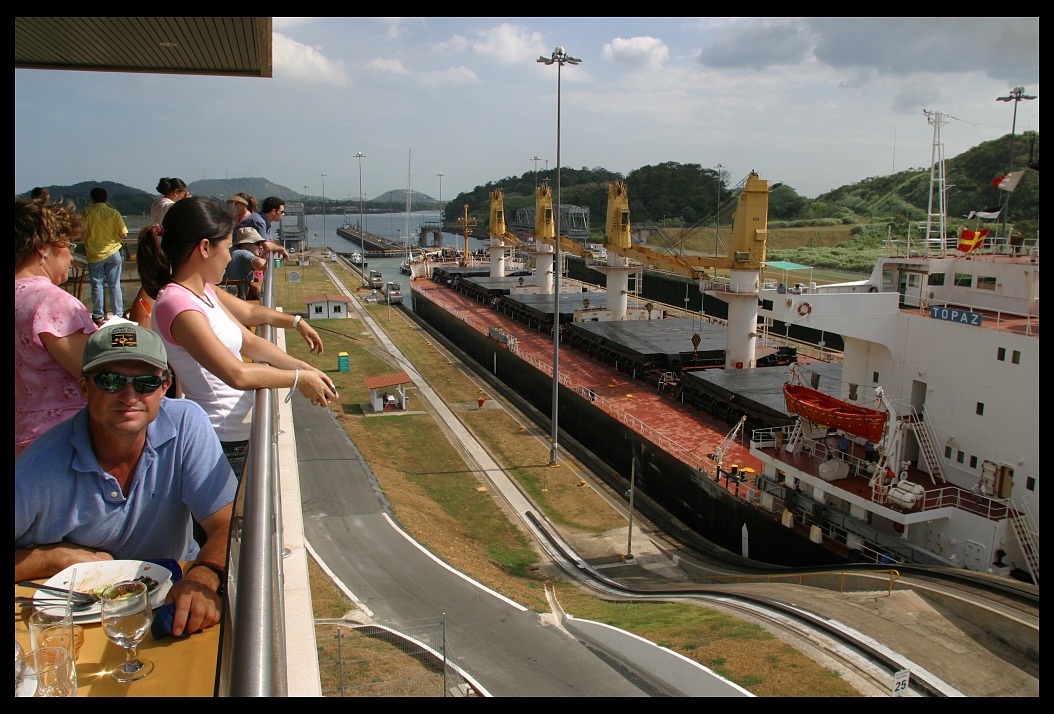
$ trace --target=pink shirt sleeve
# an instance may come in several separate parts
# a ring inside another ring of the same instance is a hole
[[[165,341],[174,344],[179,344],[172,335],[171,328],[174,319],[181,313],[188,310],[196,311],[208,317],[200,301],[193,293],[179,285],[170,284],[160,290],[152,314],[154,328],[159,332]],[[206,289],[206,295],[215,303],[216,299],[214,291],[207,284]]]

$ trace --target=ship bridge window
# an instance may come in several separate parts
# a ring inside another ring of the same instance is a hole
[[[1006,347],[999,347],[997,351],[997,361],[1005,361],[1006,357]]]
[[[984,416],[984,403],[978,402],[976,405],[975,413],[979,416]]]
[[[964,273],[955,273],[954,286],[966,287],[970,287],[972,284],[972,274]]]
[[[977,276],[976,287],[981,290],[985,290],[994,291],[996,287],[996,278],[993,276]]]
[[[945,273],[932,273],[928,275],[928,284],[932,286],[943,286],[945,283]]]
[[[969,462],[970,468],[975,469],[977,468],[978,463],[978,459],[976,455],[972,455]]]
[[[1016,365],[1021,363],[1021,352],[1018,350],[1013,350],[1011,359],[1012,363]]]

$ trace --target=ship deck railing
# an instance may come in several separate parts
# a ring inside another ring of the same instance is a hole
[[[909,514],[952,508],[970,512],[992,521],[1005,520],[1015,513],[1009,499],[978,495],[969,490],[950,484],[934,484],[930,474],[913,466],[907,467],[908,480],[923,487],[924,493],[912,508],[905,508],[889,501],[881,490],[869,486],[877,465],[851,453],[843,455],[841,451],[826,444],[825,440],[801,436],[801,448],[790,454],[784,450],[794,426],[757,429],[752,431],[750,448],[762,451],[771,451],[778,461],[785,462],[799,471],[821,480],[827,488],[834,487],[860,497],[865,497],[875,503],[900,513]],[[850,465],[847,477],[831,481],[824,481],[819,473],[819,466],[830,459],[844,459]],[[850,449],[854,450],[860,446],[851,441]]]

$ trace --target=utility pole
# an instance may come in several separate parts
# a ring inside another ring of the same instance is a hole
[[[1016,132],[1016,116],[1018,103],[1023,100],[1033,100],[1037,98],[1035,95],[1024,95],[1024,87],[1014,87],[1008,96],[1001,97],[997,97],[997,101],[1009,102],[1014,101],[1014,107],[1012,125],[1012,131],[1010,141],[1010,157],[1007,172],[1013,171],[1014,149],[1014,140]],[[1004,239],[1008,239],[1007,228],[1010,198],[1012,192],[1008,191],[1003,211],[1003,235]]]
[[[444,222],[443,218],[445,214],[445,210],[443,209],[442,196],[442,177],[445,175],[441,172],[436,175],[439,179],[439,200],[441,213],[440,216],[440,229],[441,231]]]
[[[723,176],[722,172],[723,165],[719,163],[716,165],[718,182],[717,180],[717,205],[715,213],[715,249],[714,254],[716,257],[718,253],[719,239],[720,217],[722,178]]]
[[[531,158],[534,163],[534,184],[536,190],[538,183],[537,176],[537,162],[543,160],[536,155]]]
[[[322,183],[322,197],[323,219],[323,245],[324,251],[328,250],[326,232],[326,205],[325,196],[324,179],[326,175],[325,172],[321,173]]]

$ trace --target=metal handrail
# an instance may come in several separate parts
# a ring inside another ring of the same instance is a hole
[[[285,634],[282,559],[283,541],[278,466],[275,438],[277,405],[276,389],[256,389],[251,432],[245,469],[242,475],[232,525],[228,566],[229,578],[227,607],[223,617],[216,692],[218,696],[284,696],[287,692],[287,679],[285,675]],[[274,308],[274,262],[268,261],[261,291],[261,304]],[[270,325],[262,325],[256,330],[262,338],[275,341],[275,329]]]

